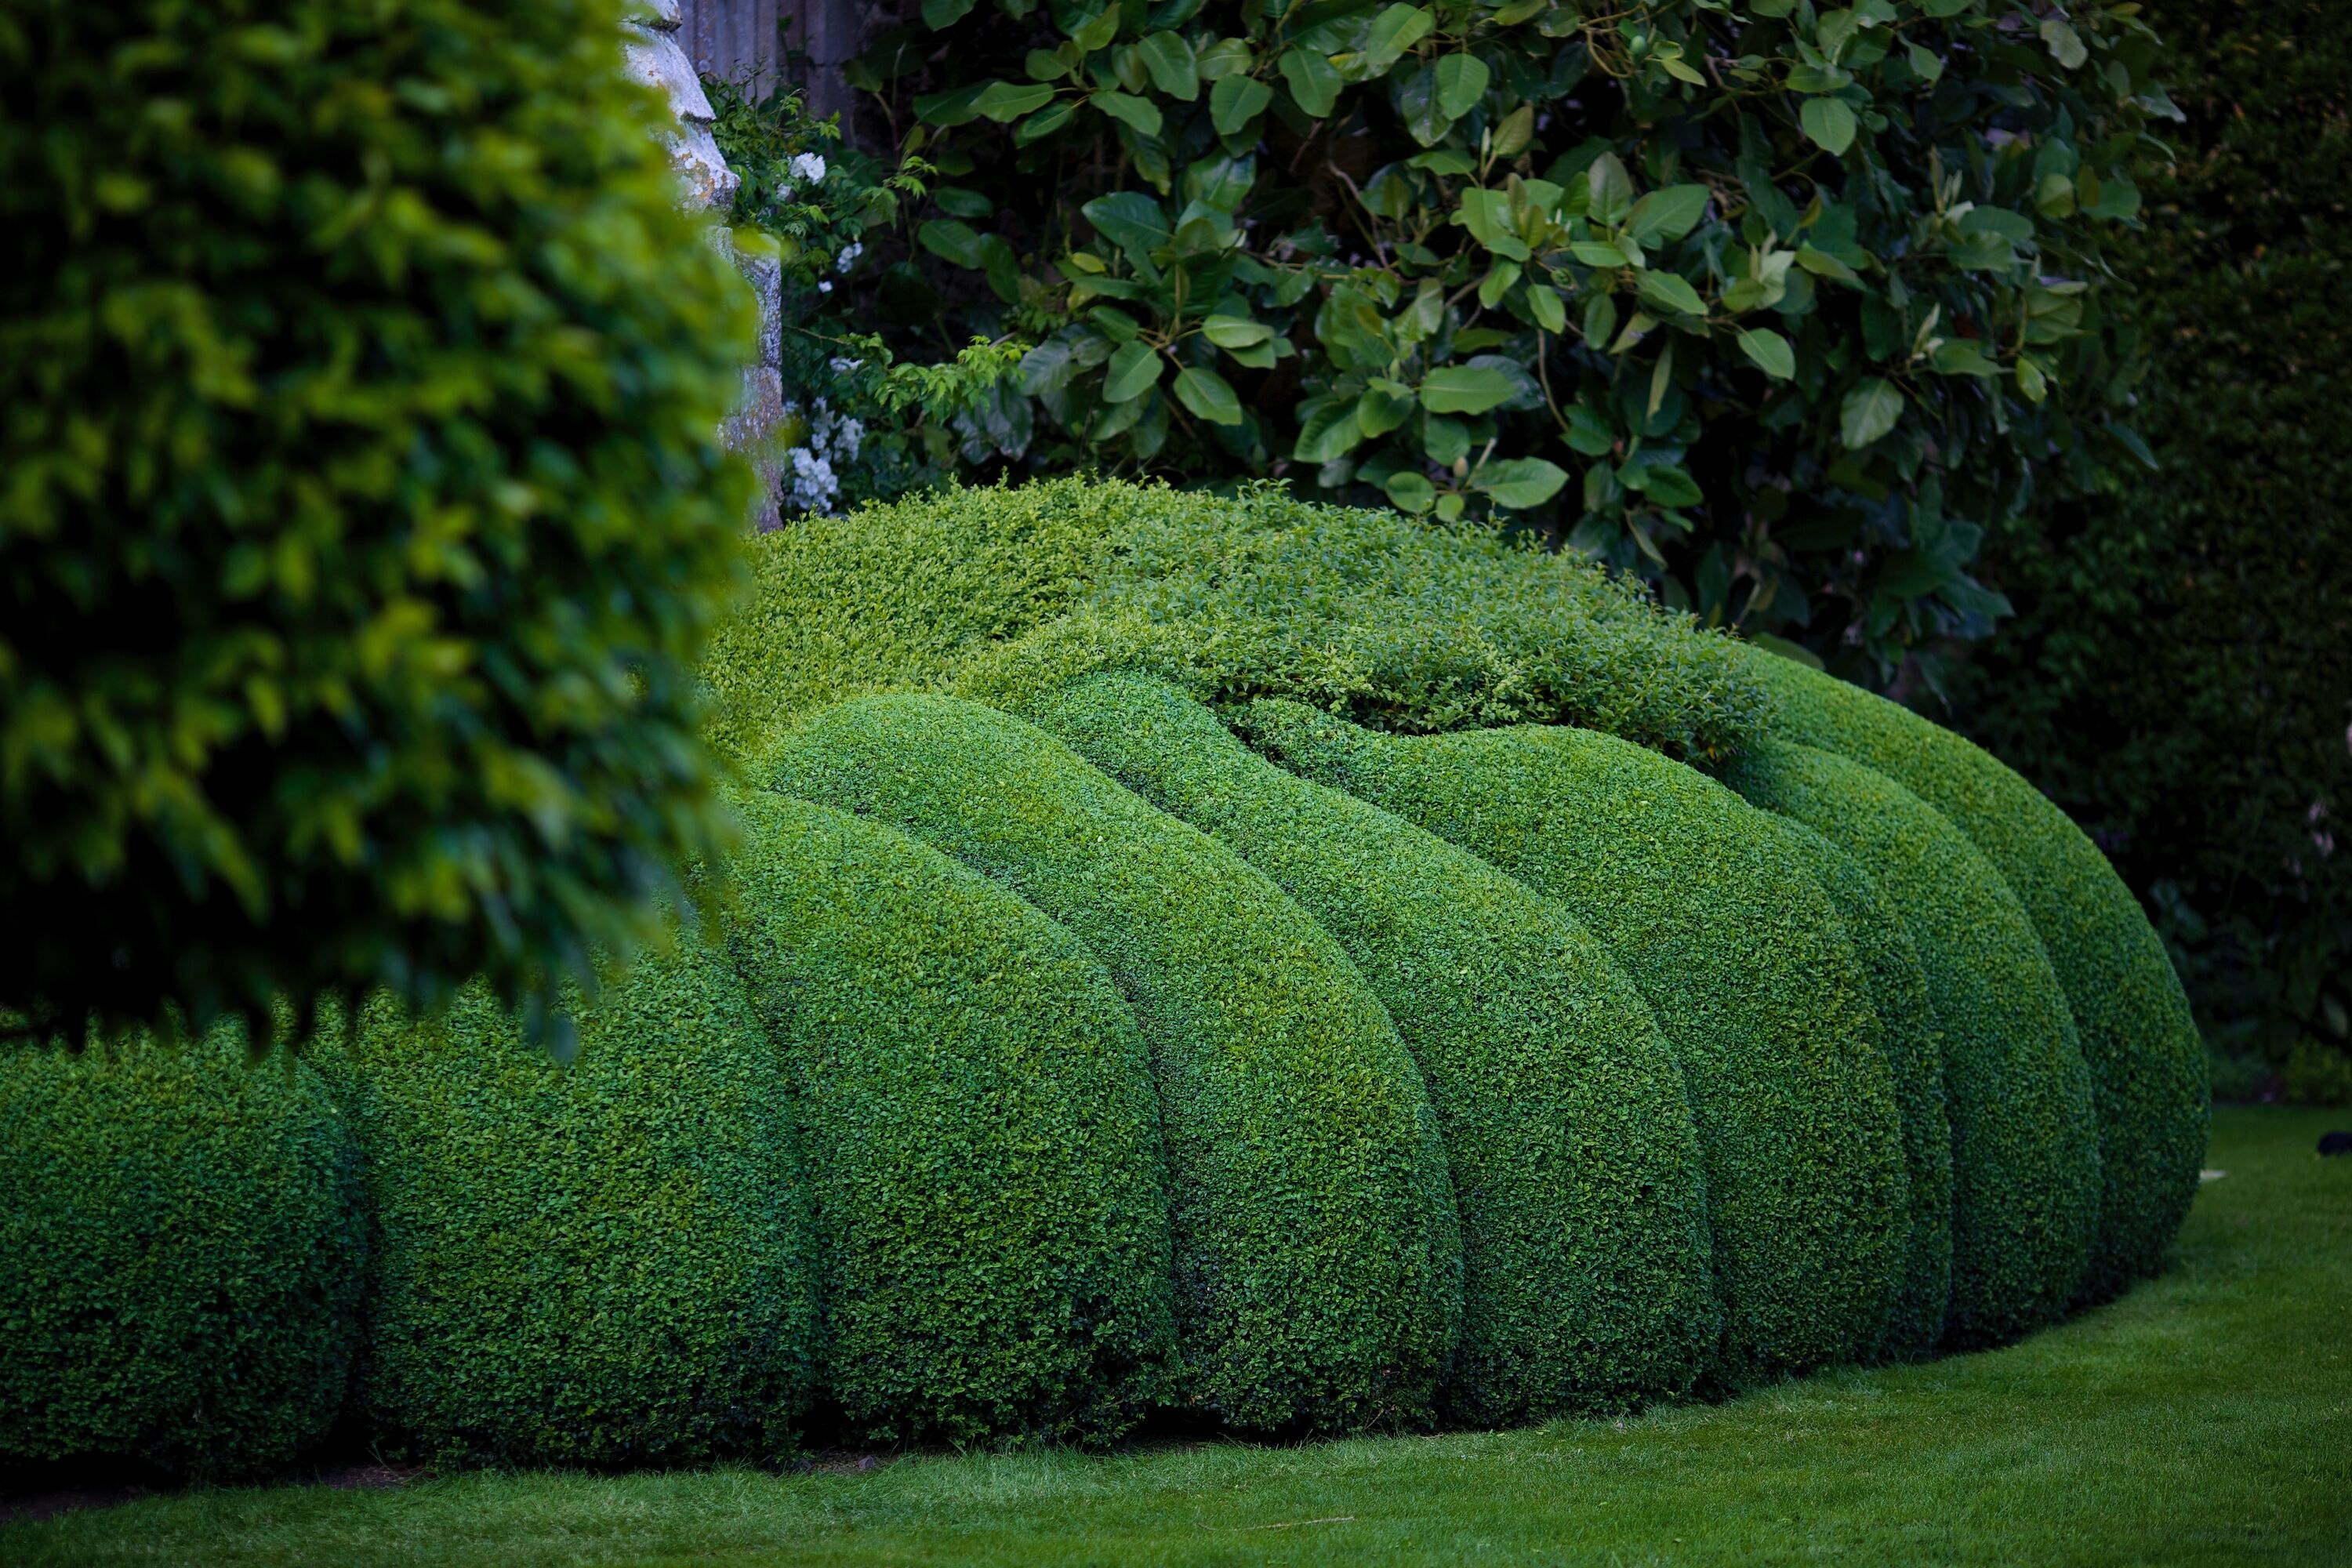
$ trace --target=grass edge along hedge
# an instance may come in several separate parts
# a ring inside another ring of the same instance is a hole
[[[583,1466],[675,1465],[788,1453],[810,1394],[818,1317],[806,1188],[780,1066],[735,973],[690,931],[667,955],[644,954],[591,999],[573,997],[581,1043],[571,1065],[559,1067],[479,983],[467,987],[443,1016],[418,1022],[381,994],[362,1008],[347,1050],[321,1052],[362,1148],[376,1237],[364,1393],[369,1414],[390,1443],[430,1462]]]
[[[1092,677],[1034,706],[1026,715],[1146,801],[1216,838],[1274,880],[1340,943],[1385,1006],[1418,1066],[1440,1121],[1462,1221],[1465,1266],[1463,1329],[1444,1401],[1450,1420],[1490,1427],[1568,1412],[1619,1411],[1654,1395],[1685,1394],[1711,1364],[1719,1329],[1701,1162],[1679,1065],[1633,983],[1564,910],[1463,851],[1371,805],[1296,776],[1251,752],[1214,714],[1165,679],[1132,675]]]
[[[2066,1002],[2023,908],[1990,862],[1940,814],[1895,782],[1847,758],[1785,741],[1756,747],[1725,776],[1750,802],[1806,824],[1868,865],[1911,933],[1937,1003],[1954,1147],[1953,1268],[1947,1339],[1965,1348],[2009,1340],[2061,1317],[2079,1289],[2097,1225],[2100,1156],[2088,1077]]]
[[[1774,732],[1845,756],[1887,775],[1950,819],[1993,864],[2030,916],[2073,1012],[2096,1104],[2103,1186],[2097,1237],[2083,1286],[2085,1300],[2105,1300],[2158,1268],[2196,1191],[2210,1117],[2210,1066],[2177,972],[2137,900],[2085,833],[2028,782],[1983,750],[1889,700],[1752,647],[1748,664],[1780,701]]]
[[[816,1226],[823,1313],[821,1390],[860,1441],[1115,1438],[1177,1394],[1171,1264],[1157,1100],[1140,1031],[1108,974],[1073,936],[1004,889],[888,826],[766,791],[740,800],[745,841],[730,864],[729,948],[785,1066]]]
[[[1682,1063],[1706,1164],[1717,1273],[1727,1313],[1723,1375],[1729,1384],[1867,1355],[1883,1332],[1905,1249],[1908,1215],[1898,1110],[1860,965],[1824,894],[1794,850],[1728,790],[1677,763],[1616,738],[1567,727],[1523,726],[1418,738],[1377,734],[1295,703],[1259,700],[1236,715],[1251,744],[1291,770],[1386,807],[1563,902],[1601,940],[1642,990]]]
[[[1427,1425],[1458,1328],[1461,1300],[1460,1228],[1435,1119],[1418,1073],[1386,1015],[1338,946],[1271,882],[1220,844],[1147,805],[1045,732],[1004,713],[950,698],[902,695],[852,700],[810,718],[771,752],[773,788],[886,821],[1003,883],[1076,934],[1108,969],[1135,1009],[1151,1050],[1167,1156],[1181,1340],[1193,1404],[1239,1429],[1285,1433]]]

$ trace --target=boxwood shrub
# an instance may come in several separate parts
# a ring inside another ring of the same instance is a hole
[[[2095,1100],[2103,1183],[2095,1243],[2083,1280],[2085,1297],[2105,1300],[2157,1268],[2194,1195],[2209,1120],[2209,1064],[2177,973],[2138,902],[2086,835],[2031,784],[1980,748],[1894,703],[1786,659],[1751,648],[1748,663],[1781,703],[1778,733],[1859,761],[1895,780],[1951,820],[1990,861],[2030,915],[2074,1015]]]
[[[1680,1068],[1638,992],[1603,949],[1559,906],[1455,847],[1373,805],[1292,775],[1250,752],[1209,710],[1162,679],[1131,675],[1095,677],[1036,705],[1030,716],[1144,799],[1218,838],[1282,887],[1348,952],[1391,1015],[1420,1068],[1440,1121],[1462,1218],[1465,1263],[1463,1335],[1447,1387],[1448,1414],[1467,1425],[1494,1426],[1568,1410],[1619,1409],[1642,1396],[1686,1391],[1711,1363],[1718,1330],[1700,1163]]]
[[[782,791],[890,822],[1012,889],[1075,933],[1107,966],[1134,1007],[1152,1052],[1168,1162],[1181,1340],[1195,1405],[1236,1427],[1278,1433],[1426,1423],[1458,1328],[1461,1305],[1460,1230],[1437,1126],[1419,1075],[1381,1007],[1339,948],[1278,888],[1221,845],[1150,807],[1034,727],[984,707],[947,698],[903,695],[855,700],[818,713],[776,747],[772,783]]]
[[[1604,944],[1642,990],[1682,1064],[1705,1158],[1716,1267],[1727,1313],[1723,1373],[1729,1382],[1861,1357],[1878,1343],[1906,1255],[1908,1201],[1895,1090],[1864,973],[1823,890],[1769,819],[1705,776],[1645,749],[1590,731],[1536,725],[1428,737],[1381,735],[1292,702],[1261,699],[1237,715],[1252,743],[1294,771],[1382,805],[1561,900]]]
[[[1108,1440],[1175,1396],[1171,1265],[1157,1100],[1139,1026],[1108,974],[1073,936],[1005,889],[881,823],[761,791],[742,803],[746,838],[730,870],[735,894],[728,944],[782,1055],[809,1177],[821,1266],[824,1323],[821,1389],[858,1440],[890,1443],[1012,1436]]]
[[[321,1051],[362,1145],[377,1237],[368,1338],[367,1408],[389,1448],[436,1461],[581,1466],[664,1465],[785,1452],[809,1397],[817,1321],[807,1196],[780,1066],[739,981],[722,959],[686,936],[670,956],[644,958],[590,999],[574,995],[581,1046],[570,1066],[559,1066],[482,985],[467,986],[445,1014],[419,1024],[384,996],[363,1008],[347,1051]]]
[[[354,1146],[316,1072],[282,1053],[253,1061],[242,1026],[230,1023],[176,1048],[140,1036],[68,1052],[61,1044],[23,1045],[0,1056],[0,1471],[79,1458],[129,1459],[180,1477],[214,1480],[253,1477],[287,1463],[328,1432],[343,1405],[355,1351],[364,1246]]]
[[[1905,788],[1871,769],[1818,749],[1776,741],[1756,748],[1725,776],[1745,797],[1811,826],[1869,866],[1912,935],[1944,1029],[1943,1056],[1954,1143],[1953,1279],[1947,1335],[1956,1345],[1979,1345],[2013,1337],[2061,1315],[2081,1282],[2097,1219],[2100,1150],[2086,1071],[2065,1000],[2023,908],[1994,868],[1948,820]]]

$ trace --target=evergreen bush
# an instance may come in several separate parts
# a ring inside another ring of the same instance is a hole
[[[891,824],[1002,883],[1071,931],[1107,966],[1134,1008],[1152,1053],[1168,1163],[1180,1335],[1194,1405],[1238,1428],[1278,1433],[1423,1425],[1431,1418],[1461,1316],[1461,1235],[1436,1122],[1418,1073],[1385,1013],[1339,947],[1277,888],[1216,842],[1154,810],[1033,726],[974,704],[933,696],[857,699],[823,711],[787,736],[772,756],[775,788]]]
[[[1245,739],[1286,767],[1385,807],[1559,900],[1601,940],[1642,991],[1681,1061],[1705,1161],[1715,1264],[1727,1317],[1722,1375],[1729,1383],[1858,1358],[1878,1343],[1907,1251],[1908,1202],[1895,1088],[1860,963],[1802,857],[1771,824],[1713,781],[1646,750],[1591,731],[1533,726],[1424,737],[1382,736],[1291,702],[1261,699],[1238,715]]]
[[[1447,1384],[1447,1414],[1469,1426],[1493,1426],[1573,1410],[1605,1410],[1689,1389],[1712,1362],[1717,1332],[1703,1176],[1680,1068],[1637,991],[1602,948],[1557,906],[1467,854],[1369,804],[1297,777],[1253,754],[1208,710],[1163,680],[1103,675],[1039,702],[1030,716],[1143,799],[1214,837],[1276,882],[1346,950],[1391,1015],[1420,1069],[1439,1119],[1462,1220],[1465,1265],[1462,1339]]]
[[[729,946],[783,1060],[810,1184],[823,1295],[821,1389],[857,1440],[887,1443],[1003,1437],[1112,1439],[1176,1395],[1171,1265],[1158,1105],[1142,1037],[1108,975],[1074,937],[1005,889],[884,825],[761,791],[743,801],[745,844],[728,869],[735,895]]]

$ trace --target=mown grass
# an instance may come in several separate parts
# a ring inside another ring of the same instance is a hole
[[[2315,1159],[2316,1136],[2345,1113],[2222,1110],[2207,1163],[2229,1173],[2203,1186],[2168,1273],[2115,1303],[2009,1349],[1917,1367],[1821,1374],[1715,1407],[1680,1407],[1619,1423],[1565,1423],[1517,1432],[1358,1440],[1288,1448],[1218,1444],[1140,1449],[1107,1458],[1064,1452],[909,1458],[864,1472],[461,1475],[380,1492],[298,1487],[192,1492],[0,1529],[0,1563],[421,1563],[514,1568],[559,1563],[2352,1563],[2352,1159]]]

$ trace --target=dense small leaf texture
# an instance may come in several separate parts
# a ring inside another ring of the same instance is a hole
[[[581,1033],[577,1058],[560,1068],[483,985],[467,986],[445,1015],[420,1024],[382,995],[363,1008],[350,1049],[319,1051],[365,1158],[367,1201],[378,1238],[370,1290],[364,1409],[385,1447],[441,1464],[671,1465],[784,1453],[810,1399],[818,1320],[807,1193],[780,1064],[733,970],[689,934],[667,957],[645,957],[591,997],[572,996]]]
[[[824,1299],[822,1389],[854,1437],[885,1443],[1014,1437],[1111,1440],[1177,1395],[1171,1267],[1158,1105],[1142,1035],[1108,973],[1070,933],[1003,889],[887,826],[764,791],[744,800],[745,846],[732,863],[730,948],[782,1058],[810,1178]]]
[[[224,1023],[201,1040],[169,1048],[146,1040],[16,1046],[0,1059],[0,1470],[97,1457],[135,1461],[181,1478],[225,1481],[268,1473],[323,1437],[342,1407],[358,1343],[358,1307],[365,1255],[355,1150],[317,1073],[281,1053],[254,1062],[242,1029]]]
[[[1606,1411],[1690,1389],[1711,1364],[1718,1324],[1698,1152],[1679,1064],[1629,978],[1567,911],[1473,857],[1373,805],[1295,776],[1249,752],[1213,712],[1165,681],[1129,675],[1094,677],[1040,704],[1030,716],[1150,803],[1217,837],[1286,890],[1348,952],[1389,1012],[1420,1070],[1439,1119],[1462,1220],[1465,1265],[1463,1329],[1444,1392],[1449,1418],[1486,1427],[1571,1411]]]
[[[2011,770],[1969,742],[1883,699],[1784,659],[1755,651],[1750,665],[1781,700],[1780,732],[1881,771],[1944,815],[1981,851],[2023,905],[2063,991],[2091,1076],[2103,1185],[2096,1234],[2083,1287],[2089,1299],[2105,1299],[2158,1268],[2196,1189],[2209,1118],[2208,1059],[2170,959],[2140,907],[2104,856],[2074,822]]]
[[[0,908],[37,911],[0,955],[0,1004],[41,1018],[266,1016],[273,997],[383,985],[430,1003],[478,972],[508,994],[650,930],[651,893],[718,828],[687,675],[730,582],[749,479],[715,440],[752,336],[750,295],[681,211],[665,157],[647,134],[655,100],[618,73],[619,0],[131,0],[102,5],[28,0],[0,28]]]
[[[1151,1053],[1165,1143],[1181,1341],[1193,1405],[1237,1427],[1276,1434],[1426,1424],[1458,1329],[1462,1298],[1460,1227],[1436,1121],[1421,1080],[1387,1014],[1337,943],[1271,881],[1213,839],[1151,808],[1041,731],[998,711],[950,698],[906,695],[852,700],[816,715],[775,750],[771,782],[780,791],[887,822],[1002,883],[1073,932],[1106,965],[1134,1009]]]
[[[1240,715],[1252,744],[1292,770],[1381,805],[1561,901],[1604,945],[1640,988],[1680,1058],[1704,1158],[1717,1281],[1726,1313],[1720,1378],[1733,1386],[1784,1371],[1857,1359],[1878,1344],[1907,1255],[1908,1194],[1895,1088],[1864,973],[1828,899],[1774,820],[1698,773],[1612,736],[1561,727],[1530,726],[1425,737],[1384,736],[1287,701],[1259,700]]]
[[[1999,1342],[2058,1318],[2074,1299],[2089,1258],[2100,1205],[2099,1131],[2074,1019],[2025,910],[1990,863],[1937,811],[1875,770],[1814,748],[1775,741],[1759,747],[1727,772],[1727,781],[1751,803],[1804,823],[1870,867],[1924,968],[1942,1030],[1941,1052],[1953,1148],[1952,1268],[1946,1338],[1962,1347]]]

